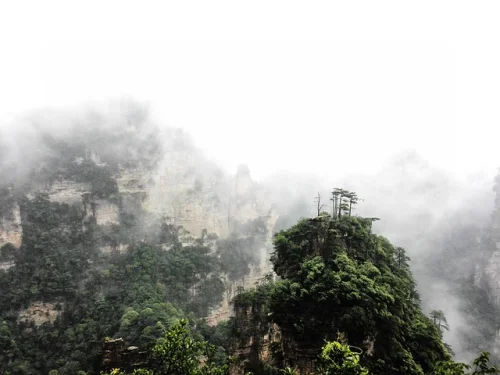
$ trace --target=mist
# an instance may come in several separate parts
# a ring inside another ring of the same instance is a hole
[[[393,243],[406,249],[411,259],[411,269],[416,279],[424,310],[428,313],[432,310],[443,310],[451,329],[444,334],[445,340],[452,345],[458,360],[471,360],[475,354],[464,341],[465,333],[477,338],[481,336],[477,331],[480,324],[470,313],[471,306],[464,302],[466,298],[461,291],[463,282],[472,280],[478,269],[484,265],[487,249],[481,247],[480,240],[487,241],[487,234],[492,224],[492,216],[495,206],[494,182],[489,175],[482,173],[470,176],[464,181],[456,178],[450,173],[429,163],[415,149],[393,155],[386,163],[373,173],[345,175],[330,181],[329,186],[321,176],[294,175],[280,174],[269,178],[264,183],[274,187],[277,193],[274,197],[283,216],[279,223],[284,229],[302,217],[316,216],[315,196],[320,193],[324,206],[323,211],[331,212],[331,190],[340,186],[357,193],[361,200],[356,208],[355,215],[381,218],[372,225],[375,232],[387,238]]]
[[[467,297],[461,292],[462,283],[477,276],[477,266],[485,267],[485,252],[480,243],[490,227],[495,198],[491,174],[480,172],[462,179],[442,168],[434,166],[413,148],[393,155],[370,173],[340,173],[332,178],[332,172],[306,174],[281,168],[258,182],[279,217],[275,230],[287,229],[300,218],[317,215],[313,199],[318,193],[322,196],[323,211],[331,212],[330,192],[335,187],[342,187],[356,192],[362,200],[355,209],[355,215],[381,218],[374,225],[375,232],[386,237],[393,243],[406,249],[411,259],[411,269],[416,279],[424,310],[443,310],[451,330],[445,333],[445,340],[452,345],[458,360],[470,360],[475,354],[464,342],[464,334],[482,339],[479,327],[463,299]],[[118,166],[132,162],[133,168],[146,168],[151,186],[160,186],[161,171],[170,170],[178,155],[189,155],[189,166],[200,183],[210,183],[220,196],[229,196],[231,190],[229,180],[235,172],[219,166],[199,148],[188,133],[162,124],[151,116],[151,106],[129,99],[122,99],[72,108],[40,110],[23,114],[16,122],[2,126],[0,173],[3,177],[2,186],[10,183],[26,189],[44,189],[32,175],[59,157],[57,145],[89,148],[99,156],[99,161]],[[159,214],[175,204],[175,199],[163,197],[160,190],[152,188],[148,205]],[[156,229],[151,226],[147,215],[141,213],[140,226],[136,228],[138,237],[157,236]],[[124,200],[125,210],[138,214],[137,204]],[[226,142],[233,144],[241,141],[226,138]],[[252,174],[252,166],[248,164],[249,170],[244,171]]]
[[[30,4],[29,11],[17,4],[8,4],[0,16],[0,188],[15,186],[18,196],[46,190],[50,183],[43,175],[48,168],[55,179],[67,166],[55,166],[62,153],[72,150],[78,163],[87,150],[95,164],[108,166],[113,177],[126,168],[139,174],[128,193],[135,198],[120,201],[120,210],[137,215],[136,232],[127,234],[141,239],[159,237],[158,220],[185,227],[188,220],[170,220],[188,204],[191,216],[210,217],[213,232],[232,233],[229,218],[239,173],[248,166],[249,176],[245,175],[249,196],[258,196],[262,204],[259,210],[276,220],[274,231],[288,228],[299,219],[316,215],[314,199],[320,193],[325,212],[331,212],[330,193],[336,186],[355,192],[361,199],[353,214],[381,219],[373,224],[373,231],[406,249],[425,313],[442,309],[450,326],[443,339],[452,346],[457,360],[471,361],[480,349],[489,350],[500,359],[496,319],[499,306],[496,273],[495,211],[499,208],[493,185],[500,166],[499,137],[500,65],[498,3],[469,4],[452,1],[424,4],[383,3],[302,5],[279,1],[251,6],[243,4],[165,4],[139,8],[120,3],[68,9],[67,5]],[[184,180],[185,168],[189,168],[188,184],[166,192],[161,185],[169,178]],[[269,258],[270,244],[260,239],[254,250]],[[182,241],[189,244],[201,235],[195,224],[196,233],[182,235]],[[199,189],[205,194],[201,200],[178,192]],[[216,214],[208,215],[203,199],[217,207]],[[251,256],[253,270],[266,267]],[[136,186],[149,190],[148,198],[142,196]],[[113,214],[118,209],[102,205]]]

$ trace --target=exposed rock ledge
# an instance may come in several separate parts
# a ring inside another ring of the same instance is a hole
[[[34,301],[27,308],[20,311],[19,314],[19,321],[28,323],[29,322],[34,322],[35,326],[39,326],[45,323],[53,323],[60,314],[61,312],[56,309],[56,304],[47,302],[38,301]]]

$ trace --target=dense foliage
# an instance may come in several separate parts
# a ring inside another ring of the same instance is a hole
[[[150,350],[144,363],[130,371],[123,371],[118,368],[112,369],[109,375],[123,375],[127,374],[138,375],[226,375],[230,372],[228,364],[224,359],[222,362],[217,360],[217,348],[213,345],[203,340],[194,338],[189,328],[187,320],[182,319],[166,331],[165,333]]]
[[[348,345],[333,341],[334,342],[329,342],[324,345],[318,360],[318,370],[320,374],[325,375],[368,375],[369,373],[367,369],[360,365],[360,361],[359,354],[352,351]]]
[[[323,339],[334,340],[339,332],[343,333],[350,344],[364,349],[363,361],[374,372],[388,374],[419,374],[430,371],[437,361],[450,358],[441,340],[441,335],[435,324],[421,312],[417,293],[404,250],[393,246],[384,238],[371,233],[371,220],[356,217],[344,216],[334,220],[328,215],[322,215],[316,218],[303,220],[288,230],[277,233],[275,240],[275,253],[273,259],[276,273],[283,278],[273,291],[270,308],[273,314],[273,319],[293,340],[310,347],[321,347]]]
[[[235,351],[235,342],[243,342],[237,359],[245,370],[260,374],[296,373],[305,358],[313,362],[317,372],[323,374],[410,374],[460,375],[472,370],[474,374],[498,373],[498,369],[489,364],[489,354],[483,352],[471,366],[453,362],[448,347],[442,340],[443,330],[449,329],[442,311],[433,311],[430,318],[423,315],[405,251],[371,232],[373,219],[351,216],[358,199],[355,193],[340,189],[332,191],[332,215],[322,213],[321,196],[317,197],[317,217],[303,220],[276,234],[272,259],[278,282],[269,274],[257,288],[238,294],[234,300],[236,317],[211,328],[203,320],[222,300],[224,294],[259,266],[261,250],[267,238],[267,220],[262,217],[243,223],[231,221],[232,232],[223,239],[204,231],[199,239],[191,237],[165,217],[156,217],[144,211],[142,193],[121,194],[117,178],[125,170],[151,170],[157,163],[161,147],[155,134],[146,128],[146,114],[138,110],[130,112],[128,127],[119,124],[110,130],[83,127],[70,137],[41,135],[43,155],[33,168],[24,168],[17,181],[0,181],[0,225],[21,221],[22,239],[20,248],[6,242],[0,250],[0,374],[67,375],[99,374],[103,370],[111,373],[220,375],[228,373],[228,351]],[[137,346],[147,354],[147,360],[137,368],[103,369],[103,346],[111,338],[121,338],[126,345]],[[464,282],[462,290],[468,289],[468,307],[486,325],[498,326],[498,309],[484,289],[471,282]],[[68,183],[75,189],[76,202],[63,203],[52,200],[47,191],[54,186],[63,191]],[[99,205],[113,205],[118,212],[117,219],[100,225],[96,215]],[[454,237],[458,243],[453,249],[465,252],[473,245],[473,234],[463,233]],[[274,335],[281,338],[268,344],[273,361],[261,362],[261,346]],[[188,196],[204,193],[205,183],[197,175]],[[235,203],[240,208],[255,198],[251,192]],[[185,145],[175,141],[171,150],[181,150]],[[479,336],[495,340],[491,330]],[[13,171],[0,162],[0,172]],[[101,121],[98,115],[90,114],[97,125]],[[213,193],[213,201],[220,205],[220,197]],[[246,176],[249,172],[243,168],[238,173]],[[80,187],[86,192],[78,197]],[[477,348],[477,340],[469,340]]]
[[[418,296],[404,249],[392,246],[388,240],[371,232],[372,220],[346,215],[334,218],[324,213],[315,218],[302,220],[290,228],[275,235],[275,251],[272,258],[275,272],[282,279],[277,282],[265,284],[253,291],[243,293],[235,298],[235,309],[249,307],[256,311],[267,311],[258,318],[277,324],[281,330],[282,342],[278,357],[282,356],[282,363],[296,365],[298,351],[319,354],[325,341],[336,341],[340,334],[347,343],[362,349],[361,363],[375,374],[417,374],[430,373],[438,362],[450,360],[451,356],[442,340],[441,321],[433,321],[422,313]],[[258,332],[239,328],[240,333],[255,336]]]
[[[16,265],[6,271],[0,271],[0,306],[2,334],[2,349],[6,354],[1,357],[1,368],[13,374],[45,374],[56,368],[62,374],[74,374],[78,371],[98,372],[101,363],[102,343],[105,337],[123,337],[127,343],[146,347],[164,335],[167,328],[188,315],[193,324],[221,301],[224,285],[223,279],[215,274],[221,267],[217,254],[199,241],[183,247],[173,227],[159,222],[157,235],[151,237],[151,242],[131,243],[125,252],[101,253],[99,247],[103,244],[102,231],[92,220],[82,225],[85,213],[73,206],[51,202],[43,194],[22,202],[23,222],[23,240],[21,248],[16,254]],[[57,319],[37,326],[28,320],[19,319],[19,312],[34,302],[47,302],[56,311]],[[155,239],[170,242],[155,243]],[[168,245],[169,250],[165,251],[163,247]]]
[[[158,160],[158,140],[143,129],[129,124],[129,128],[118,127],[112,131],[77,131],[71,139],[42,135],[41,140],[47,151],[29,173],[30,179],[13,183],[0,182],[0,220],[13,221],[15,208],[20,211],[23,240],[19,249],[9,242],[0,248],[0,261],[7,266],[0,268],[0,374],[58,374],[99,373],[102,365],[104,340],[108,337],[122,337],[126,344],[147,348],[155,345],[180,319],[187,319],[196,340],[205,339],[215,344],[218,358],[222,360],[228,347],[227,324],[209,328],[202,318],[221,302],[225,291],[237,280],[248,275],[251,265],[257,266],[257,253],[267,232],[264,221],[258,219],[245,223],[234,223],[234,230],[225,240],[204,231],[200,238],[194,238],[165,217],[157,217],[144,211],[141,194],[124,194],[119,191],[117,179],[124,169],[151,169]],[[97,211],[99,205],[112,205],[118,211],[117,220],[98,224]],[[53,185],[73,199],[64,204],[52,199],[48,192]],[[80,199],[78,191],[64,191],[69,186],[85,189]],[[199,182],[194,185],[198,192],[203,188]],[[172,148],[181,147],[173,143]]]

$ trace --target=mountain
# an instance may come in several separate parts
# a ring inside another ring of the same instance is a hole
[[[227,319],[231,313],[229,302],[238,288],[250,286],[270,270],[268,261],[277,214],[273,208],[267,190],[252,180],[249,169],[242,165],[235,175],[229,175],[205,158],[182,130],[156,127],[141,104],[121,101],[110,108],[73,112],[47,111],[25,119],[25,124],[1,141],[0,194],[0,320],[13,343],[6,348],[0,362],[15,373],[44,374],[56,369],[61,374],[74,374],[78,371],[98,371],[104,338],[127,334],[131,344],[146,344],[162,332],[139,333],[138,319],[156,319],[166,326],[185,315],[195,319],[206,318],[210,326]],[[136,331],[125,327],[131,320],[138,324]]]
[[[385,238],[372,233],[372,220],[348,215],[333,218],[326,213],[314,218],[303,219],[289,229],[280,231],[275,238],[275,251],[272,258],[275,272],[281,279],[275,282],[268,280],[254,290],[241,293],[235,299],[236,316],[233,322],[235,342],[233,349],[239,360],[232,374],[244,374],[248,371],[265,374],[265,368],[296,368],[300,374],[316,374],[319,355],[326,341],[341,341],[362,353],[360,362],[375,374],[429,374],[440,361],[451,360],[451,355],[442,340],[442,328],[422,312],[419,298],[404,249],[394,246]]]

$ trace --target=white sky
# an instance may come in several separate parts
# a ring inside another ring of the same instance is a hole
[[[482,170],[492,175],[500,164],[500,2],[424,1],[235,1],[220,2],[162,1],[80,1],[7,1],[0,1],[0,120],[8,126],[14,116],[27,110],[49,106],[67,106],[125,96],[149,102],[159,122],[187,129],[208,155],[233,171],[239,163],[247,163],[255,177],[260,178],[278,169],[322,174],[328,178],[341,176],[348,171],[364,173],[377,170],[389,156],[407,148],[414,148],[431,162],[461,177]]]

